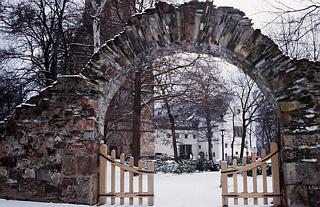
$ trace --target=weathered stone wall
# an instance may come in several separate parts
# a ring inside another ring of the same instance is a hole
[[[101,95],[95,86],[81,77],[60,77],[57,83],[43,91],[36,97],[30,99],[27,103],[17,107],[15,113],[0,127],[0,194],[2,198],[21,199],[41,201],[46,201],[95,204],[97,198],[98,160],[97,153],[99,149],[99,134],[97,128],[96,115],[101,103]]]
[[[123,32],[105,44],[86,66],[82,73],[87,79],[64,79],[56,84],[52,89],[45,91],[46,95],[35,98],[36,107],[30,108],[26,106],[16,112],[14,116],[2,130],[1,135],[1,185],[8,189],[0,191],[1,196],[14,197],[16,192],[22,198],[27,198],[37,200],[46,200],[41,195],[50,191],[50,186],[56,186],[58,193],[46,196],[55,201],[61,201],[91,203],[96,199],[92,197],[97,191],[79,193],[81,195],[90,194],[85,201],[80,198],[77,189],[96,189],[97,164],[86,168],[96,170],[82,172],[82,165],[74,164],[72,168],[67,167],[81,158],[97,160],[92,149],[96,149],[99,137],[103,132],[105,108],[123,81],[131,67],[137,60],[154,58],[172,51],[179,51],[205,53],[213,55],[218,55],[239,67],[246,73],[252,77],[269,98],[273,105],[278,108],[281,125],[281,161],[283,181],[282,185],[283,201],[283,206],[318,206],[320,202],[320,147],[319,143],[320,135],[319,119],[320,115],[320,68],[320,64],[311,62],[307,60],[291,60],[282,54],[274,42],[258,30],[254,30],[249,19],[244,17],[244,13],[236,9],[228,7],[221,7],[217,8],[209,2],[197,2],[193,1],[179,6],[175,6],[159,2],[156,7],[145,11],[145,13],[132,16]],[[47,149],[51,149],[51,145],[55,146],[61,140],[66,141],[68,147],[54,151],[50,161],[60,152],[67,156],[72,144],[83,146],[74,150],[77,156],[70,155],[69,162],[62,162],[61,167],[55,166],[49,172],[56,172],[54,178],[46,173],[37,177],[37,173],[47,158],[46,151],[39,147],[34,140],[43,140],[39,143],[49,143]],[[40,130],[44,125],[48,128],[33,136],[27,143],[22,143],[19,131],[28,129],[28,126],[23,126],[23,120],[32,121],[29,128]],[[65,111],[72,106],[78,109],[72,113],[69,123],[68,116],[64,117]],[[21,174],[19,170],[24,159],[32,163],[32,167],[24,167]],[[58,174],[62,179],[72,177],[68,181],[51,183]],[[44,97],[49,99],[49,108],[42,108],[41,104]],[[64,131],[70,134],[75,128],[80,132],[68,137],[62,136]],[[44,131],[54,131],[60,138],[45,135]],[[88,97],[84,108],[81,104],[81,97]],[[32,150],[41,152],[35,158]],[[40,125],[32,120],[45,120]],[[81,117],[73,118],[74,113],[80,113]],[[82,178],[81,182],[75,182],[78,177]],[[41,177],[46,177],[47,181],[41,181]],[[24,190],[23,186],[29,186],[28,190]],[[71,189],[67,194],[63,189]],[[44,187],[40,188],[38,183],[42,183]],[[29,197],[30,191],[34,197]],[[57,122],[49,120],[55,120],[59,117]]]

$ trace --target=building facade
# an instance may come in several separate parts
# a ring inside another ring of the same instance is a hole
[[[232,157],[236,158],[240,157],[242,135],[241,118],[239,113],[234,114],[229,110],[223,117],[223,119],[218,121],[213,129],[212,140],[210,146],[212,149],[212,154],[214,161],[228,160],[232,160]],[[204,122],[200,119],[195,126],[177,126],[175,131],[176,131],[178,154],[180,158],[190,158],[197,159],[202,156],[206,159],[210,158],[208,154],[209,150],[208,148],[209,144],[206,138],[206,133],[203,126]],[[173,158],[172,132],[168,127],[155,128],[155,154],[164,154]],[[253,132],[255,127],[253,125],[252,128],[247,129],[247,133],[244,151],[244,157],[249,153],[256,151],[256,137]],[[234,145],[232,151],[232,144],[234,138]]]

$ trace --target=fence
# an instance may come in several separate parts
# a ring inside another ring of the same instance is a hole
[[[147,170],[143,170],[142,166],[142,162],[143,161],[139,160],[138,168],[134,166],[134,160],[131,156],[129,160],[129,165],[125,163],[125,155],[122,153],[120,156],[120,161],[116,160],[116,154],[115,150],[111,150],[111,157],[108,153],[108,148],[106,144],[102,144],[100,148],[100,179],[99,186],[99,204],[101,205],[106,204],[107,198],[111,198],[109,203],[113,206],[116,202],[116,198],[120,198],[120,205],[125,205],[125,198],[129,198],[129,205],[133,205],[134,201],[134,198],[138,198],[139,205],[143,204],[143,198],[148,198],[148,205],[154,205],[154,165],[152,161],[148,161]],[[147,192],[143,192],[143,178],[145,174],[147,177]],[[136,174],[138,177],[138,190],[134,192],[134,177]],[[118,167],[120,171],[120,175],[116,177],[116,167]],[[107,177],[108,167],[110,167],[109,171],[111,176]],[[126,178],[125,173],[129,173],[129,179],[124,179]],[[119,190],[116,192],[116,184],[120,184],[120,186],[117,186]],[[110,191],[107,190],[107,185],[110,185]],[[125,187],[128,187],[128,192],[125,191]]]
[[[243,200],[243,205],[248,205],[248,198],[253,198],[254,205],[258,205],[258,198],[263,198],[263,204],[266,205],[268,204],[268,198],[273,198],[273,202],[274,206],[280,206],[280,193],[279,174],[279,170],[278,149],[276,143],[271,143],[271,152],[267,157],[265,149],[262,149],[262,155],[261,159],[257,161],[257,157],[256,154],[252,154],[252,163],[247,165],[247,158],[242,159],[242,166],[238,167],[237,160],[233,160],[233,164],[231,168],[228,169],[226,160],[221,163],[221,176],[222,198],[222,202],[223,206],[228,206],[228,199],[233,198],[234,205],[239,205],[239,198]],[[267,179],[267,166],[266,161],[271,159],[272,185],[272,192],[268,192]],[[263,188],[262,192],[258,192],[257,171],[257,166],[261,166],[262,176],[262,180]],[[253,192],[248,192],[248,171],[252,170]],[[243,183],[243,192],[239,192],[238,181],[238,174],[242,173]],[[228,192],[228,175],[232,175],[233,181],[233,192]]]

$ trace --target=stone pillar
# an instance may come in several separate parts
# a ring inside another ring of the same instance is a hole
[[[283,161],[284,183],[285,189],[283,189],[285,194],[284,197],[286,206],[294,207],[307,206],[320,206],[320,179],[319,175],[320,169],[320,135],[318,134],[302,134],[293,135],[284,134],[282,137],[283,148],[281,153]]]
[[[296,94],[296,99],[293,101],[280,102],[279,106],[281,114],[280,117],[280,122],[282,126],[281,145],[281,153],[283,177],[283,197],[284,205],[292,207],[309,206],[320,206],[320,178],[319,174],[320,170],[320,149],[319,116],[319,105],[316,95],[318,92],[315,90],[305,91],[306,92],[302,93]],[[310,87],[313,83],[308,83],[302,82]],[[314,97],[313,100],[308,97]]]

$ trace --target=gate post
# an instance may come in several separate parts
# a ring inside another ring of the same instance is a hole
[[[102,158],[102,155],[107,156],[108,152],[108,148],[107,145],[103,144],[100,147],[100,152],[99,161],[100,165],[99,168],[99,205],[104,205],[106,202],[106,197],[102,195],[106,194],[106,175],[107,177],[106,171],[106,163],[107,165],[106,158],[105,160],[103,156]]]
[[[228,192],[227,175],[228,174],[224,173],[227,169],[227,163],[226,161],[222,161],[221,164],[221,180],[222,196],[222,206],[228,206],[228,197],[226,197],[226,196]]]
[[[276,153],[278,151],[277,143],[273,142],[272,141],[270,148],[271,146],[271,154],[275,153],[277,154],[273,155],[271,158],[271,160],[272,168],[271,166],[272,172],[273,192],[275,195],[273,198],[274,205],[276,206],[276,207],[281,205],[280,196],[280,187],[279,170],[279,157],[278,159],[279,154],[280,153]]]

